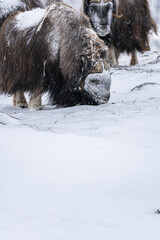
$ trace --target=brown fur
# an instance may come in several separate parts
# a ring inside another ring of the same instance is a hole
[[[133,59],[135,55],[135,51],[143,52],[149,49],[149,33],[153,32],[157,33],[157,26],[151,15],[149,4],[147,0],[107,0],[103,2],[113,2],[113,15],[113,19],[111,29],[111,37],[106,36],[102,38],[106,43],[109,46],[115,51],[115,57],[124,52],[131,53]],[[93,0],[83,0],[83,9],[86,14],[89,15],[89,6],[91,2],[96,2]],[[137,63],[137,61],[132,61],[131,59],[131,64]],[[116,16],[120,16],[119,18]]]
[[[103,42],[97,36],[91,28],[88,18],[80,14],[66,4],[57,2],[53,11],[46,10],[47,14],[45,18],[39,25],[22,30],[17,29],[17,22],[16,18],[19,14],[14,14],[6,20],[2,27],[0,35],[0,75],[1,93],[10,94],[14,94],[18,91],[27,91],[32,93],[37,92],[37,96],[45,91],[49,91],[51,103],[64,106],[79,104],[97,104],[85,90],[79,91],[83,87],[85,79],[87,76],[94,68],[95,63],[102,59],[106,63],[106,48]],[[52,53],[52,45],[58,45],[56,50]]]
[[[13,4],[12,8],[8,9],[8,11],[2,12],[3,7],[3,4],[5,4],[0,2],[0,28],[1,28],[3,23],[7,18],[9,15],[18,11],[25,11],[30,10],[34,8],[41,7],[39,8],[44,8],[53,2],[55,0],[47,0],[43,2],[40,0],[22,0],[20,1],[20,5],[15,6],[14,1],[15,0],[13,0]],[[18,91],[13,97],[13,102],[15,106],[19,106],[25,108],[23,107],[27,107],[27,104],[23,91]],[[1,8],[2,6],[2,10]]]
[[[113,46],[121,52],[127,51],[125,52],[130,53],[134,50],[138,50],[139,52],[143,52],[145,51],[147,46],[149,46],[149,33],[153,30],[156,34],[157,32],[157,28],[156,24],[153,19],[150,12],[149,5],[147,0],[136,0],[132,1],[124,0],[119,0],[118,14],[123,14],[123,18],[118,19],[117,18],[113,24],[113,28],[112,32],[113,36],[112,40]]]

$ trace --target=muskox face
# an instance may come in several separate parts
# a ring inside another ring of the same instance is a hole
[[[108,67],[108,63],[104,60],[100,60],[94,67],[85,80],[84,87],[85,91],[89,93],[89,94],[95,102],[95,103],[100,104],[107,103],[110,97],[110,91],[111,79]]]
[[[99,39],[96,33],[96,32],[89,28],[87,28],[86,31],[86,36],[88,36],[87,47],[81,60],[82,64],[81,68],[82,72],[81,78],[78,82],[77,80],[78,86],[76,86],[76,90],[80,90],[82,94],[86,95],[89,99],[88,104],[103,104],[109,101],[110,95],[111,78],[110,73],[110,66],[108,58],[108,48],[101,39]]]
[[[113,5],[112,1],[106,0],[91,0],[89,5],[88,14],[89,17],[92,25],[94,29],[100,37],[104,37],[110,34],[111,34],[112,12],[113,14]]]

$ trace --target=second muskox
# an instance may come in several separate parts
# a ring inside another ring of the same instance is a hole
[[[132,54],[132,57],[130,63],[132,66],[138,63],[136,51],[143,52],[149,49],[149,33],[153,31],[157,34],[157,26],[151,15],[148,0],[83,0],[83,10],[90,19],[93,27],[99,36],[99,37],[103,39],[110,48],[110,57],[112,65],[117,65],[120,53],[126,52]]]
[[[41,105],[40,94],[48,91],[51,103],[61,106],[72,106],[78,104],[99,104],[107,102],[110,96],[110,86],[111,82],[109,70],[109,64],[107,58],[108,49],[103,42],[92,29],[88,17],[84,16],[68,5],[60,1],[56,1],[46,9],[37,9],[30,11],[21,13],[17,13],[9,17],[4,23],[1,29],[0,36],[0,92],[6,94],[15,94],[19,91],[30,92],[32,96],[30,100],[29,107],[38,109]]]

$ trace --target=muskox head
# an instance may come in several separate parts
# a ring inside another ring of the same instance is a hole
[[[111,80],[108,69],[108,65],[105,60],[100,60],[102,61],[98,61],[96,65],[92,71],[87,77],[85,80],[84,88],[86,92],[88,92],[92,97],[95,102],[95,103],[100,104],[106,103],[109,100],[110,96],[110,88]]]
[[[71,97],[70,99],[71,101],[69,105],[82,104],[92,104],[94,105],[107,103],[110,97],[110,92],[111,78],[109,70],[110,67],[108,59],[108,48],[103,41],[99,39],[96,33],[90,28],[85,28],[85,32],[83,34],[83,41],[86,41],[86,47],[82,48],[79,56],[77,52],[76,60],[73,56],[74,63],[70,62],[70,66],[72,66],[69,72],[69,77],[76,76],[71,81],[71,88],[70,86]],[[67,71],[68,65],[64,64],[66,65],[61,68],[64,72],[64,76]],[[70,94],[67,93],[68,98]],[[87,42],[85,39],[86,36]]]
[[[116,15],[116,1],[114,0],[84,0],[83,3],[83,9],[86,14],[87,15],[89,16],[91,23],[94,29],[100,37],[106,37],[106,36],[110,37],[111,33],[111,28],[113,16],[118,18],[122,16],[123,15]]]

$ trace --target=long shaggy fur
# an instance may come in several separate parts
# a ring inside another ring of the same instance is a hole
[[[148,2],[147,0],[135,0],[131,1],[125,0],[119,0],[118,14],[123,14],[123,18],[118,19],[117,18],[113,24],[112,32],[113,36],[112,40],[113,42],[113,46],[121,52],[125,52],[129,53],[136,49],[137,50],[141,52],[145,51],[149,45],[149,33],[153,31],[157,34],[157,28],[156,24],[151,15]]]
[[[10,3],[8,4],[6,0],[1,0],[0,3],[0,27],[1,27],[3,23],[10,14],[19,11],[25,11],[30,10],[34,8],[41,7],[39,8],[44,8],[46,7],[54,1],[55,0],[21,0],[15,4],[14,0]]]
[[[43,17],[39,23],[34,26],[23,29],[19,24],[18,19],[21,15],[26,13],[17,13],[9,17],[4,23],[1,29],[0,38],[0,85],[1,93],[10,94],[15,94],[18,90],[31,92],[38,91],[38,93],[42,93],[48,91],[50,95],[50,99],[53,104],[64,106],[71,106],[79,103],[84,104],[95,104],[95,102],[88,94],[85,90],[79,91],[83,84],[86,77],[95,65],[96,53],[98,59],[102,58],[106,59],[106,48],[104,44],[91,29],[90,23],[88,18],[80,14],[66,4],[55,1],[58,3],[52,5],[43,13]]]
[[[157,34],[157,26],[151,15],[149,4],[147,0],[105,0],[105,2],[113,2],[113,14],[119,15],[123,14],[122,18],[113,18],[112,25],[112,29],[110,43],[108,43],[108,37],[104,37],[103,40],[107,42],[108,44],[112,46],[120,52],[125,52],[130,53],[136,50],[143,52],[148,48],[149,44],[149,33],[153,31]],[[83,0],[83,8],[84,12],[88,15],[88,11],[91,0],[87,0]]]
[[[13,0],[12,2],[7,0],[1,0],[0,3],[0,28],[1,28],[3,23],[7,18],[9,15],[18,11],[25,11],[33,9],[38,7],[43,8],[47,7],[50,4],[55,0],[23,0],[15,1]],[[24,93],[21,91],[20,91],[16,93],[13,98],[13,102],[15,106],[26,107],[28,106],[27,102],[25,99]]]

